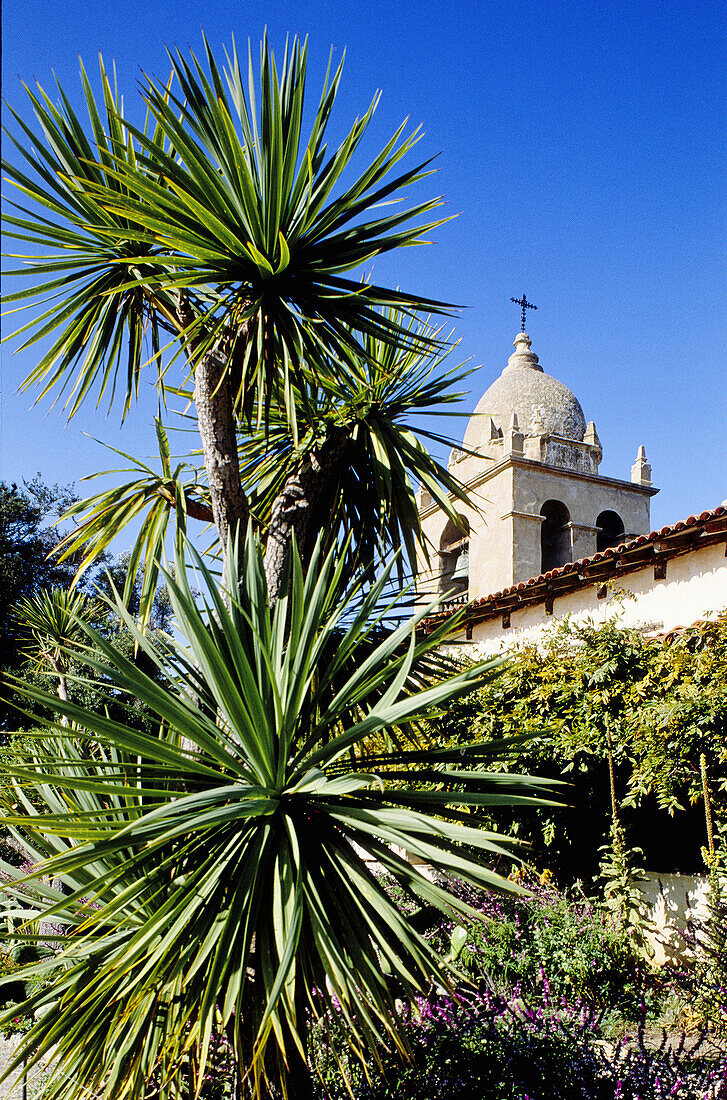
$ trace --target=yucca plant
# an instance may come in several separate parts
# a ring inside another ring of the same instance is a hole
[[[462,366],[446,369],[447,352],[392,347],[381,339],[366,337],[362,350],[334,364],[327,360],[315,386],[293,387],[295,406],[304,411],[307,424],[295,437],[284,411],[273,401],[267,425],[238,436],[240,476],[256,527],[266,546],[265,563],[270,601],[277,599],[287,545],[294,539],[305,564],[321,531],[328,546],[342,539],[348,549],[348,573],[372,576],[377,566],[391,554],[396,554],[399,573],[417,574],[418,559],[428,554],[415,496],[415,483],[425,484],[433,499],[454,522],[460,522],[454,502],[469,500],[462,484],[426,448],[430,441],[445,445],[448,441],[413,418],[428,414],[460,416],[449,408],[463,396],[457,389],[468,373]],[[210,527],[214,521],[202,469],[194,468],[200,452],[172,468],[169,440],[157,419],[160,471],[117,451],[131,466],[107,475],[134,473],[135,478],[75,503],[68,513],[77,523],[58,548],[62,557],[82,555],[81,570],[98,558],[128,525],[142,521],[131,557],[130,572],[143,563],[145,579],[140,599],[140,621],[149,622],[159,562],[171,521],[184,531],[188,516]],[[392,309],[389,319],[408,326],[413,335],[436,342],[442,331],[417,318],[408,320]],[[177,391],[191,403],[192,391]]]
[[[68,686],[69,660],[75,646],[84,639],[83,622],[91,622],[100,609],[100,604],[82,592],[59,588],[53,588],[22,600],[14,608],[15,615],[21,624],[21,629],[25,635],[24,653],[34,670],[46,673],[50,671],[57,680],[57,695],[63,701],[68,701]]]
[[[365,354],[364,339],[428,352],[438,340],[409,322],[417,311],[446,313],[445,304],[360,279],[363,266],[379,254],[420,243],[435,224],[430,217],[439,199],[391,207],[430,171],[429,162],[407,163],[420,134],[400,126],[369,163],[355,164],[378,101],[378,95],[334,148],[327,145],[327,133],[341,78],[341,67],[327,74],[308,132],[305,128],[307,46],[294,39],[278,64],[265,39],[256,75],[251,51],[246,75],[235,48],[221,67],[205,41],[205,56],[170,54],[171,80],[145,79],[142,90],[148,114],[144,128],[128,122],[121,97],[101,66],[102,102],[98,104],[84,69],[82,75],[88,118],[83,120],[60,87],[58,106],[45,91],[28,92],[36,122],[34,130],[15,110],[15,144],[22,160],[4,166],[21,199],[5,204],[7,233],[32,247],[15,274],[32,275],[32,284],[6,300],[37,311],[20,331],[25,349],[51,342],[24,384],[66,396],[71,415],[93,393],[100,400],[122,390],[124,412],[137,394],[143,367],[153,362],[161,389],[169,385],[171,359],[182,356],[184,380],[191,375],[211,510],[224,554],[228,533],[245,524],[250,509],[238,467],[238,434],[268,423],[273,404],[294,435],[313,426],[296,398],[324,376],[344,370],[347,356]]]
[[[296,406],[306,410],[307,427],[296,439],[280,409],[271,408],[271,423],[240,441],[241,474],[254,514],[260,517],[267,533],[265,565],[270,586],[274,586],[288,545],[294,539],[306,561],[320,530],[331,540],[350,538],[351,570],[372,573],[381,561],[394,552],[400,565],[416,576],[420,558],[428,555],[415,495],[416,483],[424,485],[438,506],[457,524],[461,523],[455,504],[470,501],[463,484],[426,449],[431,441],[444,445],[450,442],[414,419],[436,411],[438,417],[461,415],[449,407],[463,398],[458,389],[468,372],[461,367],[445,369],[445,361],[453,348],[436,349],[443,330],[426,321],[392,309],[385,311],[390,323],[408,328],[411,341],[398,347],[377,336],[366,335],[360,348],[341,357],[319,374],[316,384],[296,390]],[[423,351],[411,343],[429,342],[436,350]]]
[[[180,535],[185,535],[188,515],[210,527],[213,523],[213,516],[205,486],[199,484],[203,473],[193,462],[181,461],[172,468],[169,441],[161,420],[156,418],[156,429],[161,471],[156,471],[147,464],[115,448],[108,448],[130,464],[126,468],[94,472],[83,480],[133,473],[135,477],[84,499],[76,500],[67,510],[63,518],[74,520],[75,527],[57,544],[56,553],[60,560],[70,559],[78,562],[77,582],[84,570],[99,560],[103,560],[111,543],[130,525],[137,525],[136,539],[129,555],[123,595],[125,604],[129,607],[139,576],[138,620],[143,629],[148,626],[153,613],[159,575],[159,566],[170,526]]]
[[[35,1013],[36,1021],[17,1049],[14,1065],[53,1053],[47,1100],[78,1100],[91,1094],[115,1100],[199,1095],[212,1036],[224,1031],[233,1043],[239,1076],[253,1095],[310,1096],[305,1036],[312,1020],[344,1019],[353,1051],[365,1062],[384,1045],[407,1053],[395,1004],[440,983],[451,987],[451,967],[405,917],[372,867],[372,860],[410,899],[456,917],[467,905],[411,863],[406,853],[476,886],[513,889],[487,865],[510,850],[510,841],[480,827],[480,816],[499,804],[530,804],[543,798],[543,783],[524,777],[488,773],[487,761],[507,751],[507,745],[491,742],[444,750],[414,744],[394,752],[376,747],[387,730],[415,740],[418,719],[482,682],[493,662],[416,686],[415,670],[442,637],[418,635],[416,618],[393,631],[377,629],[388,568],[368,591],[345,589],[343,553],[318,547],[305,574],[294,547],[288,559],[286,584],[273,611],[269,605],[261,550],[251,531],[243,548],[229,547],[223,593],[199,559],[196,569],[205,594],[195,599],[182,560],[166,577],[180,635],[162,647],[140,631],[119,602],[119,612],[164,681],[149,678],[87,624],[84,660],[90,679],[102,681],[113,697],[139,699],[160,718],[157,737],[68,702],[52,701],[71,726],[45,721],[29,758],[8,768],[14,789],[4,809],[6,822],[37,863],[30,877],[4,866],[18,919],[47,921],[60,927],[56,948],[27,974],[44,981],[15,1012]],[[23,686],[28,699],[47,701],[40,688]],[[62,893],[47,886],[51,876],[65,884]]]

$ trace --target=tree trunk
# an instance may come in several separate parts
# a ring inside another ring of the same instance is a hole
[[[296,1045],[291,1041],[291,1049],[289,1054],[287,1087],[290,1100],[313,1100],[313,1079],[307,1058],[301,1055]],[[296,994],[296,1021],[298,1033],[305,1051],[308,1047],[308,1018],[306,1008],[306,1000],[302,989]]]
[[[223,563],[226,559],[228,536],[236,534],[238,526],[246,526],[249,508],[240,480],[236,427],[227,358],[222,350],[212,349],[200,355],[194,363],[194,395],[205,466],[209,486],[213,520],[219,534]],[[178,298],[177,319],[180,326],[189,333],[196,317],[185,292],[181,291]],[[193,361],[200,336],[192,333],[189,337],[189,347]],[[250,333],[241,333],[243,343]]]
[[[274,606],[279,595],[283,569],[289,545],[295,540],[303,565],[307,565],[319,529],[316,524],[319,502],[326,496],[332,481],[336,478],[339,465],[344,460],[349,438],[347,430],[339,428],[330,434],[319,450],[306,455],[299,466],[287,479],[272,508],[264,562],[270,605]]]
[[[62,660],[57,660],[51,657],[51,664],[58,679],[57,694],[59,698],[62,702],[68,702],[67,680],[64,672],[64,668]],[[62,715],[60,721],[63,726],[69,726],[69,720],[66,715]]]
[[[238,458],[236,431],[232,397],[226,376],[226,363],[222,353],[211,351],[204,355],[195,367],[195,402],[215,525],[218,531],[224,560],[227,551],[228,535],[235,535],[238,527],[247,524],[248,507],[241,483]]]

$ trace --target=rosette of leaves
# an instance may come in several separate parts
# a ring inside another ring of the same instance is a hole
[[[138,396],[142,372],[152,365],[160,392],[175,392],[168,373],[176,359],[182,364],[181,385],[191,378],[207,480],[201,499],[184,477],[147,475],[126,491],[113,520],[143,500],[149,541],[155,539],[172,506],[182,512],[209,504],[224,555],[228,532],[246,524],[251,509],[238,469],[237,437],[271,422],[271,409],[283,416],[293,437],[313,427],[296,397],[321,379],[333,385],[346,357],[360,355],[367,340],[428,354],[442,348],[437,336],[410,323],[418,313],[448,314],[448,304],[372,282],[361,273],[375,257],[422,243],[442,219],[432,217],[442,200],[428,197],[411,205],[405,195],[432,171],[430,160],[412,160],[421,132],[401,125],[369,160],[361,159],[379,96],[335,139],[330,126],[343,68],[329,69],[317,101],[307,110],[307,44],[294,38],[277,60],[264,37],[257,72],[250,47],[246,66],[234,46],[221,65],[205,40],[203,58],[171,52],[169,81],[144,76],[141,89],[147,120],[141,128],[132,123],[102,63],[100,98],[81,67],[86,112],[77,112],[61,86],[58,106],[44,90],[28,91],[31,125],[10,107],[16,157],[4,167],[17,199],[6,202],[5,231],[24,245],[33,281],[6,299],[31,313],[16,335],[23,350],[44,346],[23,387],[39,387],[41,397],[54,392],[72,416],[92,394],[112,404],[120,396],[124,415]],[[336,436],[327,452],[315,458],[324,468],[341,460]],[[98,519],[112,519],[95,501],[87,530],[96,537]],[[283,567],[289,527],[269,573]],[[26,263],[6,274],[28,276]]]
[[[421,716],[472,689],[489,672],[487,664],[422,684],[418,669],[442,635],[416,633],[426,609],[396,630],[380,630],[387,569],[369,591],[345,590],[343,553],[316,549],[307,573],[291,551],[283,594],[271,611],[260,548],[250,532],[242,550],[229,544],[223,592],[198,559],[197,568],[204,595],[195,598],[182,559],[165,575],[180,637],[163,644],[140,631],[119,600],[119,613],[159,675],[152,679],[86,624],[88,678],[101,681],[112,696],[139,699],[159,717],[157,736],[63,700],[52,702],[71,725],[46,721],[27,761],[9,765],[16,807],[6,804],[6,820],[37,866],[29,877],[5,866],[17,921],[42,919],[60,927],[56,950],[27,971],[48,981],[16,1009],[37,1017],[9,1069],[54,1051],[47,1100],[97,1095],[110,1099],[193,1094],[201,1086],[213,1038],[224,1031],[234,1047],[236,1070],[256,1095],[310,1096],[310,1076],[305,1056],[307,1030],[314,1020],[344,1019],[353,1056],[363,1061],[385,1047],[404,1053],[407,1044],[395,1003],[426,991],[434,980],[451,987],[452,968],[411,924],[371,870],[372,859],[419,905],[452,914],[468,912],[467,903],[411,865],[406,853],[478,887],[509,888],[487,865],[513,843],[477,826],[495,806],[532,803],[544,795],[539,780],[487,772],[487,762],[507,748],[491,742],[446,749],[415,746]],[[376,749],[390,730],[410,748]],[[29,684],[27,697],[42,702],[43,692]],[[50,876],[62,881],[63,891],[48,886]]]

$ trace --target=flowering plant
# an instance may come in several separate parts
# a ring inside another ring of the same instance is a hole
[[[651,1100],[658,1097],[671,1097],[675,1100],[712,1100],[727,1083],[727,1053],[710,1046],[706,1040],[669,1042],[665,1033],[655,1045],[643,1025],[616,1044],[604,1039],[600,1014],[589,1005],[553,998],[544,987],[539,998],[509,1000],[485,990],[457,999],[435,994],[420,1000],[413,1009],[403,1009],[412,1047],[412,1062],[403,1070],[384,1056],[380,1069],[367,1080],[362,1070],[351,1075],[353,1100],[513,1100],[614,1100]],[[341,1052],[317,1049],[316,1060],[322,1079],[318,1094],[321,1100],[343,1100],[347,1093],[340,1079]]]

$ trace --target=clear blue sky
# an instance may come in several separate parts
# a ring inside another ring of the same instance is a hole
[[[597,427],[604,449],[603,474],[627,479],[639,443],[644,443],[660,493],[651,504],[655,527],[713,506],[727,497],[727,409],[725,259],[727,68],[724,49],[727,13],[723,0],[666,2],[560,2],[324,0],[224,2],[76,0],[6,0],[3,15],[3,95],[17,107],[24,101],[20,81],[38,81],[51,91],[53,70],[65,88],[77,92],[77,55],[92,69],[99,51],[115,65],[129,108],[141,69],[166,77],[165,45],[201,48],[201,22],[213,47],[259,39],[266,24],[273,45],[281,49],[287,32],[310,36],[312,88],[317,91],[332,46],[335,58],[347,53],[338,113],[344,125],[365,108],[378,88],[384,90],[372,137],[379,145],[406,115],[426,132],[418,148],[425,155],[439,154],[437,176],[421,185],[420,195],[442,193],[453,220],[436,231],[434,244],[376,262],[375,277],[465,307],[457,323],[462,357],[481,367],[471,378],[471,406],[507,362],[520,313],[508,300],[525,292],[539,309],[529,317],[529,332],[544,369],[570,386]],[[2,478],[19,479],[40,471],[45,480],[67,482],[114,463],[83,431],[141,456],[153,453],[152,400],[147,400],[121,431],[117,414],[94,416],[90,406],[70,424],[14,392],[32,362],[4,349]],[[446,424],[461,435],[465,424]]]

